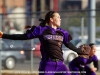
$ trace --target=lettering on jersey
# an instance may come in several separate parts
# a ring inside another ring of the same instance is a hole
[[[44,35],[44,38],[47,40],[56,40],[63,41],[63,36],[55,35]]]

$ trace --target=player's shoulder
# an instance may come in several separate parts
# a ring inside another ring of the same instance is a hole
[[[96,55],[91,56],[93,57],[89,57],[89,59],[95,60],[99,60],[98,59]]]
[[[94,55],[89,58],[96,58],[98,56]]]
[[[33,28],[41,30],[44,29],[46,29],[46,26],[42,26],[38,25],[40,26],[34,26]]]
[[[97,56],[95,55],[92,57],[97,58]]]
[[[95,54],[93,57],[93,61],[98,61],[98,58]]]
[[[68,35],[68,31],[64,29],[60,28],[59,29],[60,31],[65,34],[67,33]]]

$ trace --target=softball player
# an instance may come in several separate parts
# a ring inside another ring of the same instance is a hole
[[[96,48],[95,44],[91,43],[90,45],[89,43],[90,49],[91,47],[89,55],[85,55],[84,57],[84,54],[81,58],[80,55],[74,59],[69,63],[69,67],[71,71],[76,71],[76,73],[72,73],[72,75],[81,75],[79,74],[84,75],[96,75],[96,73],[95,73],[98,69],[98,59],[96,55],[95,56]],[[87,65],[91,63],[92,61],[94,66],[95,67],[91,68]],[[83,74],[82,72],[83,70]],[[87,57],[86,58],[86,56],[87,56]]]
[[[91,49],[89,59],[88,58],[87,64],[91,64],[89,63],[93,62],[94,67],[92,67],[92,68],[87,65],[85,66],[86,74],[87,75],[96,75],[95,71],[96,72],[99,68],[98,65],[99,67],[98,63],[98,59],[96,55],[95,56],[96,48],[96,47],[94,43],[92,43],[88,45],[92,48]]]
[[[70,73],[68,73],[68,69],[65,65],[63,61],[64,61],[63,56],[62,48],[62,44],[65,44],[65,46],[74,51],[80,54],[82,53],[82,52],[81,48],[77,48],[69,41],[73,39],[72,38],[70,34],[65,30],[61,28],[60,29],[61,19],[59,13],[54,11],[50,11],[45,15],[45,19],[42,19],[40,25],[38,26],[34,26],[24,34],[15,34],[9,35],[11,34],[6,34],[0,31],[0,37],[5,39],[20,40],[27,40],[35,38],[39,38],[41,44],[40,49],[42,56],[39,66],[39,75],[53,75],[57,74],[60,75],[58,74],[63,75],[70,75]]]
[[[83,55],[79,55],[79,56],[73,59],[69,64],[69,68],[71,72],[71,75],[86,75],[86,71],[84,69],[86,65],[88,60],[88,56],[86,55],[87,56]],[[89,73],[89,75],[90,75],[90,74]]]

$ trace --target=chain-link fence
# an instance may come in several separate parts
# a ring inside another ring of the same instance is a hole
[[[100,37],[98,34],[99,30],[100,23],[99,18],[100,14],[99,16],[99,11],[96,12],[96,16],[88,16],[88,11],[90,10],[82,10],[84,11],[80,10],[70,11],[72,10],[68,11],[59,11],[61,18],[61,28],[62,28],[66,30],[74,37],[77,37],[74,35],[79,35],[77,36],[81,35],[80,31],[82,30],[80,29],[81,27],[82,22],[81,19],[84,18],[84,21],[83,21],[85,29],[84,32],[85,35],[87,35],[88,19],[90,17],[92,17],[96,19],[96,26],[97,30],[96,28],[97,33],[96,37]],[[39,25],[40,21],[39,23],[39,18],[44,18],[46,13],[48,12],[39,12],[37,13],[31,13],[31,16],[30,17],[26,17],[25,12],[24,14],[22,13],[8,14],[2,15],[2,30],[3,32],[12,34],[13,33],[23,33],[27,30],[25,30],[25,26],[30,25],[30,26],[33,25],[37,25],[35,26]]]
[[[10,71],[8,72],[19,73],[29,73],[31,71],[34,73],[38,71],[39,63],[41,58],[40,47],[40,43],[38,39],[22,41],[22,40],[17,41],[13,40],[2,39],[0,42],[1,45],[0,46],[1,54],[0,59],[2,63],[2,72],[6,72]],[[33,25],[39,25],[40,21],[39,23],[39,18],[44,18],[44,17],[47,12],[39,12],[37,13],[31,13],[31,15],[30,17],[26,17],[25,13],[6,14],[1,14],[0,17],[1,17],[0,20],[1,20],[0,27],[3,32],[9,34],[21,34],[25,32],[26,31],[25,26],[30,25],[30,26]],[[73,37],[77,37],[77,39],[80,35],[81,37],[81,26],[82,22],[84,25],[84,35],[88,35],[87,34],[88,11],[59,11],[59,12],[61,16],[61,28],[62,28],[68,31]],[[96,18],[96,24],[97,30],[96,28],[97,33],[96,37],[100,37],[98,34],[99,30],[100,30],[99,25],[100,27],[99,15],[99,11],[98,10],[97,15],[97,16],[93,17]],[[84,20],[81,19],[84,18]],[[34,49],[35,47],[35,51]],[[9,70],[10,69],[12,70]]]

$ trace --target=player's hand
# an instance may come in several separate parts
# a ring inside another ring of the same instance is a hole
[[[91,71],[96,72],[97,70],[97,68],[91,68]]]
[[[2,38],[3,34],[2,30],[1,32],[0,30],[0,38]]]

